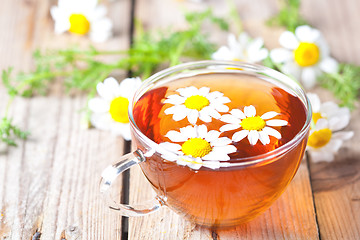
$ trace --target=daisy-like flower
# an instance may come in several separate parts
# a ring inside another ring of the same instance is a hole
[[[321,103],[320,99],[317,94],[311,93],[307,93],[307,95],[310,101],[312,106],[312,110],[313,114],[312,119],[314,121],[315,125],[319,119],[324,118],[328,120],[330,125],[336,124],[340,124],[345,127],[349,124],[350,120],[350,110],[346,107],[339,107],[336,103],[329,101],[322,103]]]
[[[216,52],[212,54],[212,59],[217,60],[240,61],[244,61],[252,63],[259,62],[266,58],[268,55],[268,50],[263,47],[264,43],[262,39],[260,38],[251,39],[247,33],[244,32],[239,35],[238,40],[234,34],[230,34],[228,37],[228,46],[223,46],[219,48]]]
[[[221,126],[220,131],[222,132],[234,130],[239,128],[243,129],[233,134],[231,141],[238,142],[247,137],[251,145],[255,145],[259,140],[264,145],[269,144],[270,140],[269,136],[272,136],[280,140],[281,135],[278,131],[270,127],[281,126],[285,126],[289,123],[287,121],[278,119],[270,119],[280,114],[279,113],[272,111],[265,113],[261,116],[256,115],[256,108],[251,105],[244,107],[244,112],[238,109],[234,109],[230,111],[230,114],[226,114],[221,117],[220,120],[229,124]]]
[[[90,120],[93,126],[102,130],[109,130],[117,135],[122,135],[125,140],[130,140],[131,138],[129,121],[128,114],[128,110],[129,100],[135,92],[140,86],[141,82],[140,78],[128,78],[123,80],[120,84],[113,78],[106,78],[103,83],[97,83],[97,91],[100,96],[89,100],[88,105],[89,109],[93,112]]]
[[[316,78],[323,72],[330,73],[335,73],[338,69],[338,64],[336,60],[330,57],[330,51],[328,46],[319,30],[310,27],[306,25],[297,27],[294,34],[288,31],[284,32],[280,37],[279,42],[285,48],[278,48],[271,51],[270,56],[275,63],[283,63],[282,70],[284,73],[289,74],[300,80],[306,88],[310,88],[314,86],[316,82]]]
[[[228,154],[236,152],[236,147],[231,145],[231,140],[226,137],[220,137],[221,132],[214,130],[208,131],[206,125],[201,125],[197,126],[189,126],[181,128],[179,132],[173,130],[169,131],[166,135],[171,141],[176,143],[165,142],[158,144],[162,147],[173,153],[166,153],[161,156],[168,161],[176,161],[178,165],[188,166],[193,169],[198,169],[202,166],[215,169],[220,167],[220,161],[230,161]],[[182,144],[175,144],[180,143]]]
[[[329,162],[334,160],[334,156],[338,151],[342,145],[344,140],[350,139],[355,133],[351,131],[338,131],[344,128],[348,124],[346,124],[340,120],[336,122],[333,121],[332,123],[326,119],[321,118],[317,122],[314,129],[311,130],[308,141],[307,149],[310,155],[313,162],[317,162],[324,161]]]
[[[58,0],[58,6],[53,6],[51,9],[51,15],[55,22],[55,33],[60,34],[68,31],[71,33],[79,35],[84,35],[89,34],[92,41],[98,42],[102,42],[108,39],[112,34],[111,30],[112,28],[112,23],[109,19],[105,17],[107,11],[105,7],[101,5],[97,5],[97,0]]]
[[[205,122],[211,122],[213,118],[218,119],[222,116],[218,112],[227,112],[229,109],[229,107],[223,104],[231,102],[229,98],[223,96],[223,93],[217,91],[211,92],[209,87],[203,87],[199,89],[193,86],[189,86],[191,87],[180,88],[176,90],[180,95],[175,94],[168,96],[164,103],[174,104],[174,106],[168,108],[163,112],[166,114],[173,114],[173,120],[179,121],[187,117],[188,121],[192,124],[196,124],[198,118]]]

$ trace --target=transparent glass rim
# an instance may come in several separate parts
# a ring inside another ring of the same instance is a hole
[[[230,73],[239,72],[244,73],[261,74],[274,80],[289,88],[293,94],[300,98],[304,105],[307,111],[307,115],[306,120],[302,128],[293,139],[276,149],[266,153],[254,156],[232,159],[230,164],[223,167],[242,166],[247,166],[262,163],[280,156],[295,147],[306,135],[310,127],[312,116],[311,104],[305,92],[297,81],[277,71],[260,65],[237,61],[227,61],[208,60],[204,61],[190,62],[177,65],[163,70],[151,76],[143,82],[141,86],[135,93],[129,104],[128,115],[129,113],[130,124],[132,129],[141,140],[150,150],[149,151],[161,153],[161,154],[174,153],[164,148],[146,136],[137,126],[133,116],[133,107],[143,94],[155,87],[160,86],[156,84],[160,80],[172,75],[173,74],[180,73],[186,70],[193,71],[201,69],[208,73],[215,72]],[[173,79],[179,79],[177,77]]]

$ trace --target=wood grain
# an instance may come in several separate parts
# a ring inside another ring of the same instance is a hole
[[[120,239],[122,234],[121,223],[121,216],[107,208],[98,190],[101,171],[123,154],[123,140],[108,133],[85,129],[80,125],[82,116],[79,111],[86,105],[86,97],[80,95],[72,98],[64,95],[61,81],[51,89],[51,95],[47,97],[35,97],[30,99],[16,98],[10,109],[10,114],[16,124],[31,131],[31,137],[25,142],[20,142],[18,148],[11,148],[0,154],[0,239],[68,239]],[[49,12],[50,5],[57,1],[7,0],[0,3],[0,26],[5,34],[0,34],[0,69],[12,66],[17,70],[29,71],[32,67],[31,53],[35,48],[56,49],[74,46],[86,47],[92,43],[88,39],[66,34],[58,36],[53,33],[53,24]],[[120,20],[114,22],[115,36],[106,43],[96,44],[96,48],[108,50],[128,48],[130,41],[129,29],[130,25],[130,1],[126,0],[110,4],[110,17]],[[4,87],[0,85],[0,110],[3,115],[8,99]],[[113,194],[120,198],[121,179],[118,183],[118,190]]]

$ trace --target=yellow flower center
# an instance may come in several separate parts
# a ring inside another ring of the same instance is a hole
[[[301,42],[296,50],[294,50],[294,56],[295,60],[300,66],[305,67],[310,66],[316,64],[319,60],[320,56],[320,52],[318,47],[316,44],[312,43],[305,42]]]
[[[322,113],[316,112],[318,113],[314,113],[313,112],[312,119],[314,121],[315,125],[319,119],[324,118],[321,114]]]
[[[240,124],[241,125],[243,129],[251,131],[252,130],[260,131],[261,130],[266,126],[266,122],[259,116],[255,116],[253,117],[248,117],[242,120]]]
[[[205,97],[200,95],[195,95],[188,97],[185,101],[184,105],[188,108],[190,109],[194,109],[199,111],[203,108],[209,105],[210,104],[209,100]]]
[[[212,151],[212,148],[209,143],[205,140],[201,138],[190,138],[190,139],[183,143],[181,148],[182,152],[186,155],[189,155],[195,158],[200,157],[200,158],[203,157],[208,154]]]
[[[90,28],[90,23],[87,19],[83,14],[72,14],[69,19],[70,23],[70,27],[69,32],[76,34],[83,35],[84,35],[88,33]]]
[[[129,102],[127,98],[122,97],[118,97],[114,99],[113,99],[111,103],[110,104],[110,111],[109,109],[110,114],[114,121],[122,123],[127,123],[129,122],[128,115],[128,108]]]
[[[332,132],[330,129],[327,128],[316,131],[314,131],[309,137],[308,141],[308,145],[314,148],[320,148],[326,145],[331,140]]]

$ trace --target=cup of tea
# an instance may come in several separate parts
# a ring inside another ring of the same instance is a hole
[[[239,62],[211,61],[202,61],[183,64],[160,71],[145,81],[135,94],[129,106],[129,117],[132,135],[132,142],[136,150],[119,158],[119,162],[110,166],[103,171],[100,185],[100,189],[107,199],[109,206],[126,216],[139,216],[151,213],[163,206],[167,206],[190,221],[206,227],[231,227],[249,221],[267,209],[281,195],[296,173],[305,150],[312,116],[310,103],[303,90],[296,81],[277,71],[258,65]],[[117,203],[110,198],[110,190],[113,182],[121,173],[137,163],[157,194],[155,198],[138,205],[129,205]]]

